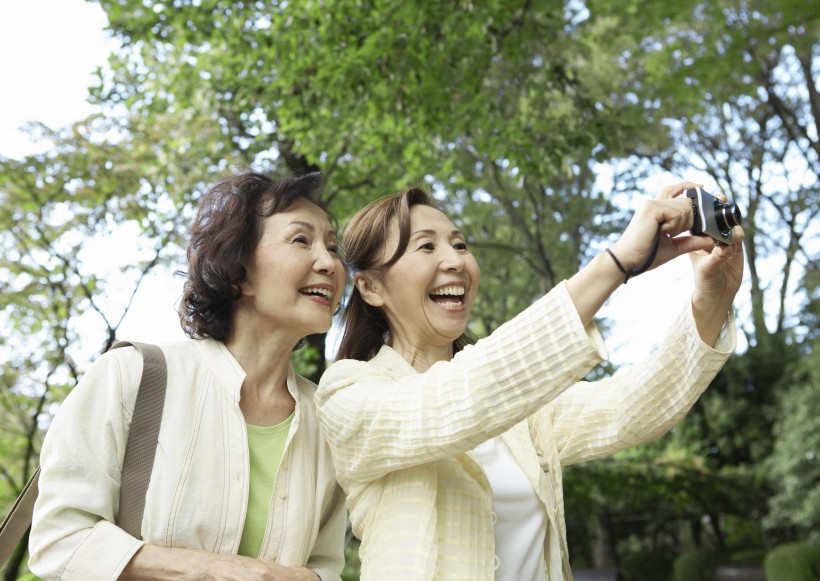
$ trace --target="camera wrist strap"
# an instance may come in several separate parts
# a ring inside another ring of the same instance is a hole
[[[634,269],[625,269],[621,263],[610,249],[606,248],[605,250],[612,258],[619,270],[625,275],[624,284],[628,283],[628,280],[645,272],[650,268],[656,257],[658,251],[661,232],[661,223],[658,227],[651,250],[647,259],[642,265]]]

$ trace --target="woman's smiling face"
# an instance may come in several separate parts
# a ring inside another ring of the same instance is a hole
[[[296,341],[309,334],[326,332],[330,328],[334,312],[344,288],[345,271],[337,252],[338,242],[326,212],[309,201],[300,198],[288,210],[274,214],[265,220],[263,234],[247,267],[248,277],[243,286],[243,301],[256,312],[256,316],[281,331],[291,331]]]
[[[387,319],[391,333],[391,343],[394,349],[404,348],[423,349],[427,346],[439,347],[449,346],[466,331],[480,277],[480,269],[473,255],[469,252],[463,235],[441,211],[427,205],[415,205],[410,210],[410,235],[407,249],[396,262],[382,271],[368,274],[368,289],[362,293],[368,303],[381,309]],[[394,223],[383,255],[386,259],[394,254],[399,240],[398,226]]]

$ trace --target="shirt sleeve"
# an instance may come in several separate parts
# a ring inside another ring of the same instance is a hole
[[[736,333],[733,313],[729,313],[716,346],[712,349],[701,340],[690,308],[685,308],[675,321],[661,346],[643,362],[621,370],[612,377],[593,382],[581,382],[566,391],[537,414],[552,424],[552,431],[540,429],[539,433],[554,436],[562,466],[579,463],[610,455],[635,445],[650,442],[666,433],[681,421],[711,382],[736,347]]]
[[[347,360],[335,363],[323,375],[317,393],[318,414],[332,449],[340,481],[350,478],[363,481],[373,480],[393,471],[457,455],[506,430],[530,415],[577,381],[607,355],[596,327],[582,325],[563,282],[547,295],[485,339],[464,349],[448,362],[439,362],[422,374],[415,373],[398,355],[391,365]]]
[[[133,408],[142,367],[141,356],[136,349],[125,348],[102,356],[90,368],[61,405],[46,435],[41,453],[41,474],[30,539],[30,569],[43,579],[81,580],[90,579],[115,579],[143,543],[113,524],[118,506],[122,464],[130,419],[125,410]],[[127,404],[123,400],[124,385],[130,400]],[[127,370],[120,366],[120,358],[128,363]]]

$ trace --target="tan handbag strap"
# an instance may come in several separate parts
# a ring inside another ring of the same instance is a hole
[[[143,369],[127,441],[121,479],[120,500],[117,524],[134,537],[141,538],[141,524],[144,511],[145,497],[153,466],[164,404],[167,380],[167,369],[163,351],[155,345],[122,341],[114,345],[112,349],[131,345],[141,352],[143,359]],[[40,471],[39,466],[20,494],[0,527],[0,567],[1,569],[31,525],[34,504],[37,497]]]
[[[40,470],[39,465],[33,475],[23,489],[0,527],[0,569],[4,565],[31,524],[33,508],[38,492],[38,485]]]
[[[128,346],[133,346],[141,352],[143,357],[143,369],[125,450],[121,480],[119,509],[117,519],[118,526],[134,537],[141,539],[141,530],[146,494],[154,462],[165,399],[167,379],[167,368],[163,352],[157,345],[122,341],[115,344],[112,349]]]

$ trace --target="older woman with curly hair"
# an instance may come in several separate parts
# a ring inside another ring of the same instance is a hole
[[[337,237],[319,198],[322,178],[317,174],[275,181],[255,172],[243,172],[217,184],[203,197],[189,237],[187,278],[180,307],[182,327],[191,340],[160,345],[167,363],[168,387],[139,539],[117,526],[123,458],[142,370],[141,354],[134,348],[119,348],[99,357],[61,406],[47,434],[41,456],[40,495],[36,504],[30,542],[32,571],[46,579],[339,579],[343,565],[344,497],[336,482],[330,453],[318,425],[313,400],[315,385],[294,373],[289,361],[293,348],[308,334],[327,332],[344,286],[344,269],[337,254]]]

